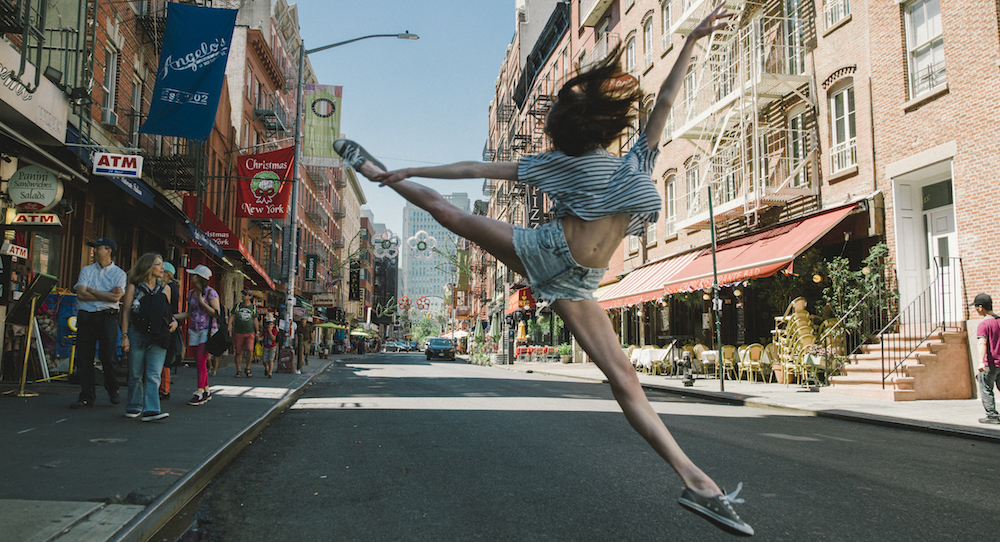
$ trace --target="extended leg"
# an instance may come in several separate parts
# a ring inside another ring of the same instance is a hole
[[[689,459],[674,439],[647,399],[635,371],[623,353],[606,314],[594,300],[577,301],[557,300],[552,306],[585,350],[607,377],[615,397],[631,425],[678,474],[686,486],[707,496],[718,495],[722,493],[716,484]]]

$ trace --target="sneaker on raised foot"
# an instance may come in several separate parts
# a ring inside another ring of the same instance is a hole
[[[979,419],[979,423],[988,424],[1000,424],[1000,418],[988,417],[984,418]]]
[[[165,412],[147,412],[142,414],[141,421],[144,422],[148,422],[165,419],[170,415]]]
[[[388,171],[388,169],[357,143],[351,140],[345,139],[336,139],[333,144],[333,150],[344,159],[346,163],[358,171],[365,161],[369,161],[374,165],[380,168],[384,171]]]
[[[743,504],[743,500],[736,497],[743,487],[741,482],[735,491],[728,495],[720,495],[712,497],[705,497],[686,487],[679,499],[680,504],[709,521],[728,533],[740,536],[753,536],[754,532],[753,528],[739,517],[732,507],[730,503]]]
[[[138,411],[126,411],[125,413],[125,417],[130,418],[135,418],[140,416],[140,412]]]
[[[186,404],[194,406],[200,405],[207,401],[205,394],[195,393],[194,395]]]

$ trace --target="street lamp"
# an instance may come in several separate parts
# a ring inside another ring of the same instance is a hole
[[[306,55],[363,40],[373,38],[393,38],[415,40],[420,38],[417,34],[406,33],[368,35],[327,45],[309,50],[305,50],[303,41],[299,48],[296,97],[296,115],[294,135],[293,182],[291,198],[289,226],[290,230],[288,257],[292,259],[289,263],[290,272],[287,284],[286,309],[286,320],[287,330],[291,330],[295,300],[294,294],[298,267],[297,252],[297,227],[298,221],[297,212],[299,192],[299,184],[301,180],[299,171],[300,165],[302,130],[302,109],[304,78],[304,59]]]

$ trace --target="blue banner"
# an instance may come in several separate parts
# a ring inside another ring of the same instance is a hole
[[[216,256],[222,259],[223,255],[222,248],[206,233],[199,228],[194,223],[189,223],[189,232],[190,238]]]
[[[220,97],[236,16],[238,10],[207,8],[168,2],[165,34],[149,115],[138,131],[145,133],[180,137],[197,140],[207,138],[212,130]]]
[[[114,176],[108,176],[107,179],[117,186],[121,188],[149,208],[154,208],[154,195],[152,189],[142,181],[138,179]]]

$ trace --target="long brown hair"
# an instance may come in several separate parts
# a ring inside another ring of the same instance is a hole
[[[558,94],[557,100],[548,114],[545,129],[551,140],[554,148],[570,156],[578,156],[595,149],[607,147],[630,126],[639,114],[635,104],[644,96],[636,79],[627,75],[620,67],[621,48],[617,47],[603,59],[590,68],[567,81]]]
[[[128,272],[127,280],[131,283],[146,283],[153,275],[154,267],[156,258],[162,260],[162,255],[155,253],[147,253],[142,255]]]

